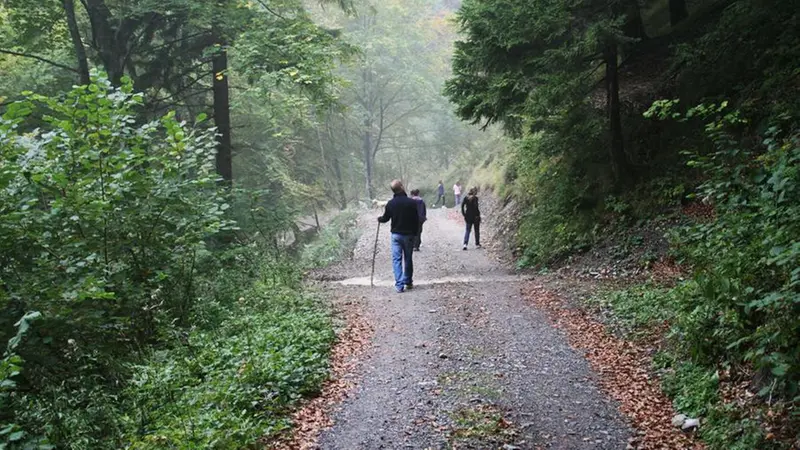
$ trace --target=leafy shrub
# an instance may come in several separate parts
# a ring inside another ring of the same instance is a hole
[[[304,266],[314,268],[326,266],[345,258],[348,252],[352,251],[359,237],[358,230],[356,226],[357,212],[353,210],[347,210],[336,215],[321,231],[317,238],[311,243],[305,246],[301,259]]]
[[[799,401],[800,361],[796,337],[800,335],[800,155],[800,130],[789,115],[781,115],[757,138],[740,135],[749,125],[738,113],[729,111],[726,103],[699,106],[688,110],[685,115],[675,112],[677,101],[664,101],[655,103],[647,115],[683,121],[699,118],[705,122],[705,133],[713,145],[711,151],[690,153],[689,165],[702,171],[707,180],[699,187],[696,197],[714,208],[715,214],[709,219],[675,230],[671,235],[676,254],[695,268],[694,277],[670,291],[672,326],[669,337],[671,356],[662,359],[661,366],[667,368],[664,385],[682,412],[703,415],[707,424],[700,431],[710,448],[724,449],[770,448],[757,421],[733,404],[724,403],[719,397],[717,367],[736,368],[747,364],[759,374],[752,382],[760,384],[762,395],[777,395],[790,404]]]
[[[656,366],[663,372],[662,385],[665,392],[673,399],[676,410],[693,417],[701,417],[702,422],[699,432],[703,440],[711,449],[738,450],[765,449],[774,448],[764,438],[764,434],[758,423],[745,415],[743,411],[737,409],[735,405],[722,403],[719,393],[719,375],[716,369],[705,367],[689,361],[680,362],[672,355],[662,353],[656,356]]]
[[[783,117],[766,130],[759,145],[752,148],[742,145],[729,130],[745,123],[735,112],[728,112],[724,104],[695,107],[689,110],[687,117],[698,116],[709,119],[705,130],[714,145],[714,151],[704,155],[695,154],[689,164],[705,172],[709,179],[700,187],[698,195],[715,206],[716,219],[684,229],[674,235],[674,239],[684,258],[697,268],[691,291],[682,304],[684,309],[676,332],[690,343],[688,348],[693,356],[706,361],[729,360],[752,363],[756,369],[770,373],[788,395],[797,396],[800,379],[800,355],[796,341],[800,331],[800,191],[800,131],[788,117]]]
[[[563,155],[553,157],[554,147],[568,145],[560,140],[561,134],[549,132],[528,135],[518,143],[516,167],[522,198],[530,208],[521,221],[517,239],[525,252],[520,262],[522,266],[543,264],[572,251],[586,247],[593,242],[596,219],[595,211],[598,201],[602,196],[600,176],[592,171],[596,162],[590,159],[581,161],[582,151],[573,156]]]
[[[610,292],[591,298],[588,303],[611,311],[613,323],[620,331],[626,334],[636,334],[643,331],[648,332],[652,331],[652,326],[661,324],[670,321],[674,315],[674,300],[668,289],[647,284]]]
[[[299,272],[293,264],[246,239],[247,230],[237,230],[240,243],[229,243],[234,223],[214,169],[215,143],[213,131],[190,127],[170,114],[153,123],[138,123],[141,96],[133,92],[129,79],[116,89],[102,75],[94,74],[92,82],[55,99],[27,93],[26,100],[9,105],[0,123],[0,338],[14,341],[0,364],[0,447],[117,448],[129,447],[240,448],[284,426],[287,409],[302,396],[317,390],[326,373],[326,359],[334,336],[325,306],[299,294]],[[21,336],[12,322],[29,310],[41,311],[38,325]],[[273,231],[262,226],[265,237]]]
[[[257,285],[242,297],[231,314],[214,330],[195,330],[176,338],[184,344],[165,351],[157,351],[136,369],[126,395],[132,402],[126,418],[131,448],[237,448],[287,428],[286,412],[301,398],[316,392],[327,375],[329,349],[335,337],[328,315],[313,298],[305,297],[292,290],[276,290]]]
[[[30,328],[31,323],[41,318],[41,314],[37,312],[32,312],[24,315],[15,325],[17,329],[16,335],[10,339],[0,364],[0,449],[12,448],[17,447],[46,449],[53,448],[38,430],[32,434],[13,422],[8,423],[16,418],[8,415],[12,410],[13,398],[17,393],[17,384],[16,380],[22,372],[24,360],[16,352],[19,345]]]
[[[215,143],[213,133],[193,130],[170,114],[155,122],[137,125],[136,111],[141,105],[141,96],[133,93],[130,80],[125,80],[121,88],[114,88],[107,79],[95,74],[91,85],[76,87],[60,99],[27,93],[26,100],[11,104],[0,122],[0,266],[4,283],[0,301],[3,318],[18,317],[28,309],[42,312],[42,324],[18,351],[26,361],[25,384],[46,392],[45,385],[55,389],[49,398],[60,404],[47,415],[35,415],[25,407],[20,411],[35,429],[47,429],[49,434],[68,436],[113,434],[113,427],[105,428],[106,420],[86,406],[86,402],[114,405],[114,397],[100,401],[104,387],[112,390],[126,375],[119,358],[160,339],[161,324],[188,317],[194,292],[191,282],[197,255],[206,251],[206,240],[229,225],[224,216],[227,207],[219,190],[214,167]],[[49,397],[23,398],[19,405],[35,406]],[[0,319],[0,335],[8,335],[11,329],[7,319]],[[28,128],[35,122],[40,128]]]

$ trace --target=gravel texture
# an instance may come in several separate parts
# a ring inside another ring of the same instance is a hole
[[[324,449],[437,449],[441,448],[510,449],[624,449],[632,433],[612,401],[599,392],[595,376],[584,359],[570,347],[566,339],[539,310],[522,300],[523,281],[492,256],[491,249],[462,251],[463,225],[452,210],[430,210],[423,237],[422,251],[415,253],[415,289],[399,295],[392,290],[388,226],[381,226],[375,274],[376,288],[368,287],[378,211],[369,211],[360,220],[362,234],[352,260],[325,271],[319,278],[329,281],[324,285],[337,295],[359,302],[375,333],[362,365],[357,386],[333,414],[334,425],[322,433],[317,446]],[[483,244],[491,243],[491,230],[483,229]]]

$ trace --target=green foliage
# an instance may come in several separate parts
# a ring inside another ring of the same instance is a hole
[[[681,413],[702,416],[704,425],[699,429],[704,441],[713,449],[770,448],[756,417],[732,404],[725,403],[719,393],[719,370],[736,372],[738,368],[749,367],[759,375],[754,382],[762,395],[791,404],[797,403],[800,362],[796,341],[800,331],[800,279],[800,254],[798,250],[800,195],[800,137],[796,123],[787,116],[780,117],[758,140],[739,138],[747,122],[725,105],[700,105],[682,114],[676,111],[677,102],[657,102],[647,115],[673,120],[699,119],[705,122],[705,132],[714,147],[709,151],[690,154],[690,166],[702,171],[707,179],[698,189],[697,198],[714,205],[715,213],[713,219],[684,226],[671,232],[676,255],[696,269],[692,279],[668,290],[645,285],[603,296],[594,302],[612,311],[612,320],[628,333],[644,330],[652,323],[667,321],[670,325],[667,351],[655,360],[663,375],[664,387]]]
[[[694,289],[694,282],[689,282],[673,288],[667,288],[646,284],[601,294],[590,299],[589,305],[600,308],[607,313],[609,323],[627,337],[651,336],[655,326],[667,323],[673,325],[668,346],[654,357],[654,368],[660,375],[663,389],[673,400],[676,411],[694,417],[700,417],[702,422],[699,432],[704,442],[712,449],[737,449],[770,448],[764,438],[764,433],[755,419],[733,405],[724,403],[720,396],[720,378],[718,366],[712,361],[684,357],[690,348],[700,342],[713,342],[720,338],[712,332],[698,327],[691,330],[684,328],[687,321],[693,320],[685,308],[691,303],[697,306],[699,299],[688,296]],[[726,361],[721,367],[729,367],[730,361]]]
[[[595,241],[594,232],[599,214],[598,196],[609,191],[609,180],[598,167],[604,166],[582,150],[592,148],[590,143],[579,152],[554,155],[560,149],[565,149],[572,145],[572,141],[559,139],[565,134],[550,132],[541,132],[530,135],[519,141],[516,151],[515,166],[518,195],[530,208],[520,223],[518,240],[524,251],[521,265],[534,265],[545,264],[568,253],[584,248]],[[585,141],[591,143],[597,135],[587,126]],[[576,129],[574,135],[576,139],[582,130]],[[587,158],[579,163],[580,158]]]
[[[273,223],[250,222],[247,229],[235,229],[226,197],[241,197],[221,190],[214,168],[215,142],[212,130],[200,131],[169,114],[157,121],[141,124],[137,120],[143,97],[133,92],[130,80],[124,79],[119,89],[99,74],[92,83],[55,98],[26,93],[26,100],[9,105],[0,123],[0,270],[2,274],[0,334],[11,342],[1,365],[0,440],[11,448],[44,448],[50,443],[61,448],[243,447],[286,426],[287,409],[301,397],[315,392],[326,375],[328,352],[334,336],[325,306],[299,293],[299,272],[290,262],[247,239],[249,233],[274,236]],[[18,324],[17,336],[9,319],[32,309],[42,312],[36,328],[25,330],[32,314]],[[242,244],[230,244],[234,231]]]
[[[800,56],[800,36],[794,31],[798,18],[797,4],[791,1],[775,0],[737,0],[727,4],[718,22],[713,23],[699,39],[680,44],[674,66],[682,68],[679,80],[682,86],[681,91],[686,102],[696,103],[705,98],[734,98],[738,100],[738,107],[749,117],[758,120],[781,114],[786,111],[799,111],[800,106],[796,81],[798,74],[796,62]]]
[[[456,43],[453,61],[453,77],[445,84],[445,93],[457,106],[459,116],[474,123],[501,123],[510,134],[519,137],[529,130],[556,129],[567,120],[581,115],[587,96],[594,88],[599,77],[598,61],[611,64],[605,50],[633,41],[623,34],[626,8],[635,7],[634,3],[614,0],[581,0],[577,1],[551,0],[532,2],[520,0],[473,1],[467,0],[462,5],[456,18],[465,40]],[[580,148],[565,147],[571,151]]]
[[[166,351],[157,351],[135,368],[130,385],[124,395],[131,400],[125,419],[130,448],[238,448],[285,429],[290,425],[286,417],[290,407],[303,397],[316,393],[328,373],[328,353],[335,336],[328,316],[315,299],[301,295],[294,291],[258,283],[233,304],[220,325],[210,330],[193,330],[174,337],[183,344]]]
[[[15,448],[19,447],[33,449],[48,449],[53,448],[42,435],[32,435],[17,424],[6,422],[15,418],[9,414],[13,404],[13,397],[18,386],[16,380],[22,372],[24,361],[16,352],[22,340],[28,332],[32,322],[41,318],[41,314],[37,312],[31,312],[26,314],[14,325],[17,329],[16,335],[9,340],[3,358],[0,362],[0,412],[0,449]]]
[[[711,222],[696,224],[673,235],[682,256],[697,268],[692,287],[683,304],[685,313],[676,330],[692,345],[688,347],[692,355],[702,361],[724,359],[751,363],[758,370],[769,372],[788,396],[796,396],[800,372],[800,354],[797,350],[796,336],[800,335],[800,224],[800,170],[800,132],[789,116],[783,116],[765,131],[758,145],[750,148],[738,140],[732,130],[745,123],[736,112],[727,112],[724,105],[691,108],[685,117],[699,116],[708,120],[704,130],[715,147],[709,154],[694,154],[689,164],[705,173],[709,179],[699,189],[698,196],[715,206],[716,216]]]
[[[135,114],[142,97],[133,93],[129,82],[116,89],[104,78],[96,76],[92,85],[75,88],[59,100],[29,93],[26,100],[10,105],[0,123],[0,143],[3,156],[0,165],[0,234],[4,287],[2,301],[3,317],[12,317],[28,309],[41,311],[43,326],[18,351],[26,360],[25,383],[41,389],[39,393],[22,395],[14,402],[17,413],[30,427],[45,431],[56,442],[72,441],[73,445],[92,445],[93,439],[82,435],[113,433],[114,400],[108,391],[126,375],[117,358],[160,338],[158,324],[187,318],[194,289],[189,280],[198,254],[206,252],[205,240],[229,225],[223,214],[227,206],[217,188],[214,167],[214,140],[211,133],[194,131],[169,115],[159,121],[136,126]],[[43,126],[29,133],[23,133],[33,114]],[[2,333],[8,333],[10,324],[2,323]],[[92,399],[92,409],[83,404]]]
[[[665,392],[673,399],[676,410],[693,417],[701,417],[700,435],[709,448],[715,450],[725,450],[729,449],[742,450],[776,448],[764,439],[764,434],[757,421],[746,416],[733,405],[722,403],[719,394],[719,371],[691,362],[682,362],[666,352],[656,355],[655,362],[656,368],[662,372],[662,385]]]
[[[675,313],[674,300],[668,293],[668,289],[646,284],[621,290],[608,292],[594,297],[589,300],[589,304],[611,312],[610,319],[615,327],[625,334],[636,335],[641,333],[645,334],[652,331],[653,327],[671,321]]]
[[[316,239],[311,243],[306,245],[301,256],[302,265],[312,268],[324,267],[347,257],[354,247],[359,237],[357,226],[358,213],[354,210],[349,210],[340,213],[324,226]]]
[[[214,140],[211,133],[193,131],[169,115],[158,121],[136,127],[134,114],[142,98],[131,93],[130,83],[117,90],[102,78],[96,78],[93,85],[76,88],[60,100],[31,94],[27,100],[10,105],[0,124],[3,156],[0,187],[3,191],[0,208],[4,212],[0,224],[7,302],[2,307],[14,309],[37,309],[43,313],[50,329],[65,326],[65,321],[96,308],[106,311],[99,317],[88,313],[72,331],[78,340],[83,332],[101,332],[95,338],[99,347],[113,343],[118,333],[133,333],[132,338],[149,327],[157,314],[180,317],[185,311],[184,299],[192,294],[183,280],[198,253],[205,251],[205,239],[229,225],[223,216],[227,206],[216,186],[214,167]],[[23,135],[26,117],[40,113],[44,127]]]

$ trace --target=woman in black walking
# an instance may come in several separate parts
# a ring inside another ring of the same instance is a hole
[[[468,243],[472,228],[474,227],[475,235],[475,244],[476,248],[481,248],[480,241],[480,225],[481,219],[477,194],[477,189],[473,187],[469,190],[468,194],[463,200],[461,204],[461,211],[466,223],[466,230],[464,238],[463,250],[467,250]]]

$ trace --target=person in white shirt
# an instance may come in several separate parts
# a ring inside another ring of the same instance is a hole
[[[455,207],[458,207],[461,203],[461,186],[460,181],[457,181],[453,187],[453,190],[455,198]]]

